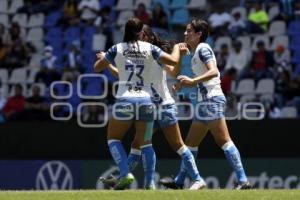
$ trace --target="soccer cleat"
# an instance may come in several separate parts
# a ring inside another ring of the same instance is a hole
[[[116,190],[123,190],[129,187],[130,185],[134,180],[134,176],[130,173],[127,174],[127,175],[119,179],[117,183],[114,188]]]
[[[105,188],[114,188],[118,181],[117,178],[112,175],[111,176],[110,174],[108,178],[100,177],[99,180],[100,181],[104,184]]]
[[[183,189],[183,185],[177,185],[174,179],[168,178],[164,178],[166,179],[161,179],[159,182],[160,184],[169,189],[173,189],[175,190],[179,189]]]
[[[236,190],[248,190],[253,188],[251,184],[247,181],[248,182],[241,183],[237,183],[234,188]]]
[[[200,180],[194,181],[192,185],[190,186],[189,190],[197,190],[202,189],[206,187],[206,184],[204,180],[202,179]]]
[[[149,185],[151,186],[147,186],[146,185],[145,190],[156,190],[156,188],[154,184]]]

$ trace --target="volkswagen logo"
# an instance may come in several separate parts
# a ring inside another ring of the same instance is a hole
[[[67,166],[67,165],[60,161],[49,161],[42,165],[38,172],[36,179],[36,189],[43,190],[60,190],[72,189],[73,187],[73,178],[70,170]]]

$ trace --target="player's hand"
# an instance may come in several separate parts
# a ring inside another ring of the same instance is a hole
[[[188,77],[188,76],[181,75],[176,78],[180,81],[180,82],[182,86],[189,87],[193,87],[197,84],[194,79]]]
[[[100,59],[98,60],[102,59],[100,60],[104,59],[105,55],[105,52],[102,51],[96,54],[97,59]]]
[[[179,46],[180,53],[181,55],[185,55],[188,54],[189,50],[186,43],[180,43],[176,44]]]

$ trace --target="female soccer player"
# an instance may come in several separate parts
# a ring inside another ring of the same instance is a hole
[[[132,183],[134,179],[133,175],[129,171],[126,153],[121,142],[124,135],[134,122],[139,143],[144,144],[146,140],[151,140],[152,133],[154,108],[151,99],[152,94],[151,85],[153,77],[151,77],[153,67],[153,62],[156,60],[162,63],[172,65],[177,65],[180,58],[180,51],[178,46],[175,46],[172,55],[166,53],[156,46],[149,43],[140,41],[143,25],[139,19],[135,18],[130,18],[125,26],[125,32],[123,42],[113,46],[106,52],[105,57],[96,61],[94,68],[96,72],[100,72],[110,64],[116,66],[119,72],[119,85],[116,97],[117,100],[113,108],[113,117],[109,120],[107,137],[109,149],[112,156],[119,168],[120,174],[119,180],[114,189],[125,189]],[[150,187],[153,182],[155,167],[155,153],[151,145],[142,145],[141,150],[144,164],[152,167],[144,167],[145,171],[145,187]]]
[[[158,109],[156,123],[162,130],[168,142],[175,151],[180,155],[183,162],[188,173],[192,179],[193,183],[190,188],[192,190],[196,190],[202,188],[206,185],[204,181],[200,176],[196,166],[194,158],[191,152],[185,145],[183,142],[177,120],[176,113],[177,115],[177,110],[174,99],[172,98],[167,86],[166,77],[166,71],[173,76],[179,73],[180,68],[167,65],[163,65],[165,70],[162,70],[159,63],[155,62],[153,64],[152,77],[155,77],[152,82],[152,89],[154,96],[152,98]],[[162,48],[165,52],[172,52],[172,44],[168,41],[162,40],[156,35],[154,33],[150,27],[144,24],[142,36],[142,40]],[[137,134],[132,143],[132,147],[130,153],[128,157],[128,163],[130,171],[132,171],[138,163],[140,159],[141,154],[140,147],[141,145],[138,140],[138,136]],[[118,76],[118,70],[110,64],[109,68],[112,73]],[[176,44],[183,48],[187,47],[183,44]]]
[[[208,36],[208,25],[205,21],[198,19],[192,21],[186,26],[185,37],[185,41],[194,53],[192,60],[192,69],[195,76],[192,78],[182,75],[177,77],[180,82],[174,86],[176,90],[183,86],[190,87],[198,87],[198,97],[194,102],[195,114],[193,122],[191,126],[185,142],[187,146],[191,147],[193,153],[196,158],[199,144],[205,136],[208,130],[211,132],[218,146],[222,148],[227,159],[235,173],[238,181],[236,189],[250,189],[251,187],[245,174],[239,152],[230,137],[225,120],[224,112],[226,101],[220,85],[220,74],[217,67],[215,56],[210,46],[205,42]],[[182,185],[186,176],[186,169],[182,163],[181,169],[174,181],[175,185]],[[173,185],[171,182],[162,182],[167,186]]]

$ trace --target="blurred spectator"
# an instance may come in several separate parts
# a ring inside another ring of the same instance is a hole
[[[228,26],[231,21],[231,16],[228,12],[224,11],[224,9],[223,5],[217,5],[216,8],[215,12],[214,12],[209,16],[208,21],[212,29],[212,34],[216,36],[223,35],[227,34]]]
[[[74,26],[80,22],[79,13],[78,9],[77,0],[66,0],[63,7],[63,14],[61,19],[60,22],[65,28],[69,26]]]
[[[3,113],[6,120],[11,120],[16,119],[18,118],[20,113],[24,110],[25,104],[25,98],[23,95],[23,90],[22,85],[18,84],[16,84],[14,90],[15,88],[15,95],[8,98],[8,99],[3,109]]]
[[[103,123],[106,119],[107,121],[107,115],[104,111],[103,107],[102,106],[90,105],[86,108],[81,117],[83,122],[89,124],[96,124]]]
[[[231,37],[233,38],[237,38],[239,36],[244,34],[246,30],[246,25],[245,21],[241,18],[241,13],[237,11],[233,14],[233,15],[228,28],[229,28],[229,32]]]
[[[44,57],[41,61],[41,68],[39,72],[37,74],[35,80],[35,82],[41,82],[45,83],[48,87],[53,81],[61,79],[60,78],[60,75],[57,69],[57,58],[54,54],[53,56],[53,48],[50,46],[46,46],[44,50]]]
[[[223,73],[225,66],[226,66],[229,55],[229,50],[227,44],[222,44],[220,50],[220,52],[216,53],[217,66],[220,72]]]
[[[20,8],[18,9],[18,13],[22,13],[31,14],[40,12],[46,14],[58,8],[59,4],[58,2],[50,0],[24,0],[24,5]]]
[[[6,66],[8,70],[12,70],[15,68],[25,67],[29,60],[29,51],[26,47],[22,42],[21,40],[15,40],[11,45],[11,46],[8,51],[7,56],[6,62]]]
[[[75,75],[76,76],[77,76],[81,73],[79,72],[83,72],[83,64],[81,50],[79,41],[73,41],[69,48],[71,48],[70,49],[67,55],[64,71],[62,78],[64,80],[66,75],[70,73]]]
[[[18,40],[19,40],[23,43],[24,42],[26,37],[24,32],[22,32],[20,27],[18,23],[14,22],[11,25],[11,29],[10,27],[9,32],[8,43],[11,44],[15,41]]]
[[[25,108],[23,113],[22,114],[22,118],[25,119],[32,119],[43,120],[49,118],[49,107],[47,103],[46,102],[45,98],[41,96],[40,91],[40,87],[37,85],[33,85],[32,88],[32,95],[28,98],[26,99],[25,104]]]
[[[93,24],[93,23],[97,16],[97,14],[100,9],[100,2],[97,0],[82,0],[79,2],[78,9],[81,14],[81,19],[88,24]]]
[[[248,57],[248,53],[244,48],[243,50],[242,44],[239,40],[233,42],[233,48],[229,55],[225,68],[225,70],[227,70],[231,68],[234,68],[239,76],[242,72],[244,70],[245,70],[249,63]]]
[[[269,67],[270,69],[273,65],[273,57],[271,53],[265,49],[265,45],[264,42],[260,41],[258,41],[257,44],[257,51],[253,53],[253,57],[252,57],[250,73],[251,77],[255,77],[258,80],[262,78],[270,77],[270,72]]]
[[[112,19],[111,11],[111,7],[107,6],[106,6],[102,8],[99,14],[100,14],[95,21],[94,25],[97,27],[98,27],[98,32],[103,33],[106,37],[106,42],[105,49],[107,49],[113,46],[113,40],[114,22],[115,24],[113,17]]]
[[[1,39],[3,44],[7,44],[9,41],[9,34],[5,27],[1,22],[0,25],[0,41]]]
[[[158,28],[163,29],[168,31],[169,28],[168,23],[168,19],[167,15],[163,9],[163,7],[160,3],[156,3],[154,6],[154,10],[153,8],[152,13],[151,24],[153,28]]]
[[[249,33],[263,33],[267,31],[267,27],[269,22],[269,18],[268,15],[264,9],[263,11],[261,4],[259,3],[255,3],[254,6],[254,10],[253,12],[249,14],[248,18],[247,27]]]
[[[221,79],[221,86],[223,91],[225,95],[228,95],[231,91],[232,82],[236,80],[237,78],[237,72],[235,68],[230,68],[232,69],[227,70],[224,75]]]
[[[275,64],[280,65],[280,63],[285,62],[290,63],[290,55],[288,50],[282,45],[278,45],[275,50],[274,53],[274,58]]]
[[[2,40],[0,38],[0,68],[8,66],[6,64],[6,62],[8,51],[7,47],[3,44]]]
[[[150,17],[147,11],[146,10],[145,4],[144,3],[140,3],[135,11],[135,17],[136,17],[141,20],[144,24],[150,24]]]
[[[294,15],[296,20],[300,20],[300,1],[298,0],[296,2],[295,0],[294,11]]]

